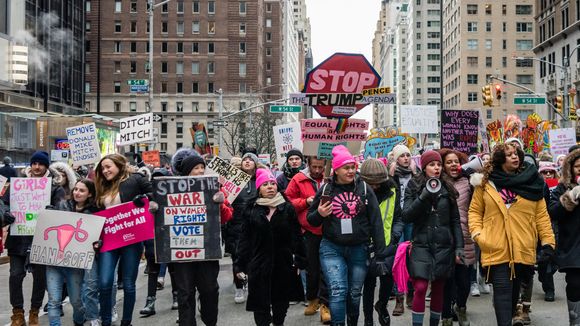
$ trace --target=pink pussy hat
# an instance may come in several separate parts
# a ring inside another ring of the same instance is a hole
[[[353,156],[349,151],[344,145],[338,145],[333,148],[332,153],[333,158],[332,161],[332,166],[333,170],[336,170],[347,164],[351,164],[356,162]]]
[[[256,170],[256,188],[259,189],[261,185],[267,182],[271,181],[276,182],[275,178],[270,171],[266,169],[261,168]]]

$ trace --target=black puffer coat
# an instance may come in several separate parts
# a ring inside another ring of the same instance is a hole
[[[257,190],[255,184],[255,176],[253,176],[242,190],[231,205],[233,209],[232,219],[227,222],[223,230],[223,233],[225,245],[225,251],[231,253],[235,261],[238,241],[241,230],[244,217],[244,212],[247,206],[250,202],[254,202],[257,197]]]
[[[455,249],[463,249],[464,245],[458,208],[455,200],[447,189],[445,183],[435,200],[423,200],[418,197],[424,189],[426,180],[422,173],[410,180],[405,191],[405,200],[402,217],[404,223],[413,223],[412,244],[411,254],[407,262],[410,277],[424,279],[432,281],[449,277],[455,263]]]
[[[301,269],[305,268],[306,257],[304,245],[302,241],[300,228],[294,208],[288,201],[278,206],[269,222],[267,218],[269,208],[258,205],[254,201],[248,205],[245,212],[238,247],[238,256],[234,263],[234,271],[248,274],[248,297],[246,309],[250,311],[269,311],[271,302],[290,302],[294,280],[297,276],[293,265]]]

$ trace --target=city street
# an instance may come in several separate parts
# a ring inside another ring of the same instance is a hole
[[[540,283],[535,282],[532,309],[532,325],[566,325],[568,321],[564,288],[565,287],[563,274],[557,273],[556,278],[556,301],[551,303],[544,301]],[[171,302],[171,289],[169,276],[166,277],[166,284],[164,289],[158,292],[156,308],[157,314],[148,318],[139,318],[138,312],[145,304],[147,276],[142,272],[146,264],[142,263],[140,268],[140,272],[137,282],[137,301],[133,321],[133,326],[163,325],[167,326],[174,325],[178,312],[170,310]],[[218,325],[254,325],[252,314],[245,310],[245,304],[235,304],[233,300],[233,287],[231,283],[231,262],[229,258],[221,259],[221,272],[219,276],[220,294],[219,318]],[[495,319],[492,308],[490,295],[483,295],[478,298],[470,297],[468,301],[468,313],[472,326],[487,325],[495,325]],[[0,268],[0,277],[3,285],[0,289],[0,296],[5,299],[0,301],[0,326],[9,325],[11,309],[8,298],[8,282],[9,264],[2,264]],[[300,304],[291,306],[286,319],[285,326],[293,326],[322,325],[318,319],[318,315],[312,316],[303,316],[304,307]],[[392,326],[409,325],[411,317],[410,310],[406,310],[403,316],[392,318]],[[64,310],[63,325],[72,326],[72,310],[69,304],[65,304]],[[29,304],[31,278],[29,275],[25,280],[25,305]],[[119,290],[117,298],[119,313],[122,305],[123,293]],[[44,314],[40,319],[41,325],[48,325],[48,317]],[[391,300],[389,304],[389,311],[395,305]],[[362,312],[358,325],[363,325]],[[204,324],[198,319],[199,326]],[[375,320],[375,325],[379,324]]]

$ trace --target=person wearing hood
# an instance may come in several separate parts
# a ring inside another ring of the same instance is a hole
[[[295,208],[298,219],[301,226],[307,252],[308,266],[306,270],[306,297],[308,304],[304,312],[305,315],[314,315],[320,309],[320,314],[321,322],[325,323],[330,322],[330,312],[328,306],[328,292],[326,284],[321,274],[319,253],[320,243],[322,239],[322,226],[316,227],[309,224],[307,220],[308,209],[312,204],[316,193],[323,183],[324,171],[326,160],[318,158],[314,156],[307,157],[307,168],[301,171],[294,176],[288,185],[285,194]]]
[[[3,162],[4,166],[0,169],[0,174],[8,179],[7,181],[10,182],[10,178],[19,176],[18,175],[16,169],[13,168],[11,164],[12,164],[12,160],[9,156],[5,156],[7,157],[4,157]]]
[[[257,326],[283,325],[289,305],[293,281],[296,277],[295,268],[304,269],[307,263],[304,245],[301,236],[300,228],[294,207],[277,189],[276,179],[268,169],[258,169],[256,175],[255,186],[258,191],[258,197],[249,202],[245,211],[239,243],[237,258],[233,265],[239,279],[247,279],[249,289],[246,310],[254,312],[254,321]]]
[[[31,301],[31,306],[28,323],[29,326],[39,326],[38,314],[44,298],[44,294],[46,286],[46,269],[44,265],[39,265],[27,266],[27,258],[32,242],[33,236],[12,236],[9,231],[6,242],[6,246],[10,260],[10,271],[9,282],[10,302],[13,308],[12,325],[19,326],[26,325],[24,314],[24,302],[22,285],[28,269],[32,268],[33,283]],[[48,153],[43,151],[37,151],[32,156],[30,160],[30,166],[25,169],[25,174],[27,178],[33,178],[52,177],[50,205],[56,207],[64,199],[65,195],[64,189],[57,182],[57,172],[49,168],[50,164]]]
[[[284,192],[288,186],[289,183],[295,175],[305,168],[304,160],[304,156],[300,150],[294,148],[286,154],[286,161],[282,168],[282,174],[277,177],[276,180],[278,185],[278,189],[280,192]]]
[[[322,238],[319,251],[322,270],[329,288],[329,304],[331,313],[332,325],[345,325],[345,320],[349,326],[358,324],[361,294],[368,267],[367,262],[369,257],[368,246],[369,241],[373,241],[377,265],[386,265],[387,252],[379,204],[373,190],[357,174],[357,165],[355,159],[345,146],[339,145],[332,149],[332,166],[334,173],[330,182],[319,189],[309,209],[307,220],[313,226],[317,227],[322,225]]]
[[[381,275],[375,272],[368,271],[363,290],[363,310],[365,317],[365,326],[373,326],[373,308],[377,311],[380,326],[390,326],[390,318],[387,307],[388,300],[393,289],[394,283],[393,277],[391,272],[394,261],[397,245],[402,237],[403,225],[401,218],[400,196],[399,189],[392,178],[390,178],[386,166],[379,159],[369,158],[362,163],[360,170],[360,176],[362,180],[369,184],[375,193],[379,204],[385,239],[384,240],[387,245],[387,272]],[[378,300],[375,304],[373,303],[377,276],[380,280]]]
[[[60,177],[58,182],[62,186],[65,191],[65,199],[67,200],[71,198],[73,188],[77,180],[77,176],[72,168],[67,163],[63,162],[55,162],[50,165],[50,168],[58,172],[59,177]]]
[[[522,149],[511,143],[496,145],[492,153],[491,161],[485,165],[483,174],[476,173],[471,176],[470,182],[475,187],[468,215],[470,234],[481,250],[481,265],[486,268],[487,278],[493,285],[493,299],[497,324],[501,326],[514,325],[523,325],[523,319],[513,318],[521,308],[517,303],[522,279],[528,279],[536,262],[536,249],[538,237],[541,241],[540,262],[548,261],[555,252],[555,239],[544,199],[545,184],[534,165],[524,161],[524,153]]]

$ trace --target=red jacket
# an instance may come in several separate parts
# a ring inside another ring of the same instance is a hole
[[[221,223],[222,225],[226,223],[230,220],[232,219],[233,211],[233,209],[227,199],[227,197],[224,191],[224,196],[226,197],[225,201],[221,204],[220,205],[220,213]]]
[[[293,177],[284,193],[291,202],[294,207],[298,217],[298,219],[303,231],[308,231],[317,235],[322,235],[322,226],[317,227],[311,226],[307,220],[307,215],[309,207],[306,202],[307,197],[314,197],[320,185],[321,180],[317,182],[310,178],[305,173],[301,171]]]

